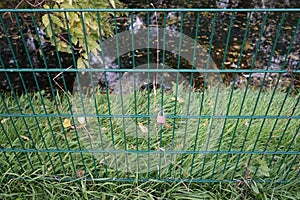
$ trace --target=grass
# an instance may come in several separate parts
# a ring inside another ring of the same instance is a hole
[[[56,95],[56,99],[49,99],[38,93],[29,96],[23,95],[16,98],[8,95],[1,96],[0,140],[2,152],[0,156],[0,166],[1,178],[0,199],[7,197],[25,199],[30,197],[51,199],[62,198],[79,198],[83,196],[87,198],[109,198],[148,199],[165,198],[178,199],[185,198],[196,199],[200,196],[204,198],[221,199],[284,198],[297,199],[300,195],[297,189],[299,185],[299,124],[298,119],[300,112],[298,104],[299,95],[287,94],[277,90],[274,95],[272,90],[260,93],[256,90],[239,90],[230,91],[227,87],[219,91],[213,88],[202,93],[190,92],[180,85],[172,90],[162,93],[159,89],[156,93],[138,92],[134,94],[110,95],[98,93],[94,96],[86,95]],[[167,118],[165,124],[156,124],[156,116],[163,110]],[[136,179],[145,180],[141,183]],[[200,111],[202,118],[198,118]]]
[[[91,199],[196,199],[279,199],[299,199],[299,192],[297,184],[259,184],[259,193],[256,193],[251,187],[244,184],[239,186],[234,183],[178,183],[166,183],[154,181],[150,181],[143,183],[139,183],[135,182],[131,183],[105,182],[96,182],[72,181],[61,181],[38,180],[32,179],[25,181],[18,179],[13,179],[8,182],[5,178],[1,178],[0,198],[7,199]]]

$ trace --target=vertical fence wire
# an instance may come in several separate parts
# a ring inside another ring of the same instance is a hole
[[[193,10],[172,11],[167,9],[121,10],[100,10],[74,10],[68,11],[42,10],[49,22],[48,28],[53,49],[52,53],[57,63],[50,63],[48,56],[39,33],[40,25],[33,11],[27,10],[32,23],[35,41],[40,57],[39,65],[32,55],[26,40],[26,31],[22,26],[22,20],[18,12],[10,11],[15,22],[20,45],[24,47],[24,59],[29,63],[25,70],[12,40],[9,30],[10,26],[0,14],[0,24],[15,68],[7,67],[5,55],[0,50],[0,71],[6,79],[10,96],[0,91],[1,111],[0,126],[1,152],[0,171],[4,174],[8,172],[16,174],[43,174],[49,177],[60,178],[69,177],[73,179],[85,177],[94,180],[146,181],[152,179],[164,181],[213,182],[237,181],[237,176],[255,180],[284,182],[295,181],[299,183],[299,149],[297,145],[300,125],[295,122],[299,117],[299,95],[291,92],[295,87],[299,70],[299,60],[296,69],[290,69],[289,62],[294,45],[298,40],[300,18],[293,28],[292,34],[280,68],[274,87],[269,89],[270,97],[265,104],[263,112],[259,108],[264,97],[267,78],[272,72],[271,65],[288,19],[289,10],[277,11],[280,15],[265,68],[257,71],[256,67],[266,36],[269,21],[275,12],[271,10],[256,11],[252,10],[241,11],[245,17],[239,50],[236,56],[236,69],[228,69],[225,64],[229,58],[229,53],[235,30],[234,26],[239,15],[239,11]],[[169,17],[176,14],[178,39],[175,43],[174,69],[176,74],[174,89],[170,94],[166,89],[167,77],[168,51]],[[144,16],[146,66],[145,95],[139,88],[139,52],[144,50],[137,49],[139,39],[135,29],[139,13]],[[86,13],[94,15],[97,19],[98,51],[102,61],[100,69],[92,68],[91,49],[89,45],[89,25],[86,21]],[[103,34],[102,13],[111,12],[111,24],[114,35],[113,39],[116,69],[111,70],[105,67],[109,64],[108,58],[111,52],[107,52],[105,44],[107,37]],[[77,62],[77,55],[69,17],[71,12],[78,13],[83,39],[81,58],[86,58],[85,69],[80,69]],[[68,67],[63,64],[64,54],[59,49],[58,35],[55,22],[57,13],[61,13],[72,64]],[[183,56],[185,49],[185,27],[191,11],[194,18],[191,50],[192,58],[189,69],[185,69]],[[253,45],[252,60],[249,60],[249,69],[244,69],[242,65],[249,41],[251,25],[254,15],[259,13],[261,18],[256,31],[258,37]],[[121,11],[126,13],[126,24],[130,37],[126,42],[130,46],[127,59],[131,65],[130,69],[123,69],[122,35],[118,15]],[[198,62],[199,38],[203,31],[201,27],[205,20],[209,21],[207,41],[206,47],[207,57],[202,69],[197,69]],[[210,68],[216,48],[217,32],[221,28],[226,28],[226,35],[222,36],[223,53],[215,70]],[[284,73],[290,73],[291,80],[274,115],[272,110],[279,91],[280,83]],[[188,88],[184,90],[186,96],[183,113],[181,113],[179,74],[185,70],[189,73]],[[236,92],[235,87],[240,74],[247,72],[245,87],[241,91],[241,98],[238,105],[234,104]],[[65,72],[71,72],[75,74],[74,78],[79,95],[75,105]],[[169,125],[156,123],[156,117],[165,111],[164,104],[172,99],[172,113],[166,114]],[[203,90],[197,94],[198,101],[194,103],[195,79],[200,70],[203,75]],[[44,74],[49,85],[51,100],[45,98],[39,79],[40,73]],[[254,96],[252,96],[251,77],[257,72],[264,74]],[[111,91],[108,73],[113,73],[117,75],[119,91]],[[83,117],[85,121],[89,144],[84,144],[81,133],[83,128],[76,125]],[[132,74],[133,93],[128,96],[124,87],[127,74]],[[10,75],[12,72],[18,75],[23,93],[19,96]],[[94,80],[95,73],[103,73],[104,85],[100,92]],[[225,95],[222,82],[227,73],[231,73],[232,80]],[[29,73],[38,92],[33,94],[23,73]],[[80,78],[84,71],[93,93],[85,92],[85,84]],[[70,118],[73,129],[74,138],[67,137],[70,131],[65,125],[65,118]],[[218,72],[216,88],[209,85],[209,75]],[[97,129],[98,147],[92,143],[93,138],[87,129]],[[292,95],[296,95],[295,101],[287,113],[285,109]],[[127,97],[132,98],[132,112],[127,110],[126,105]],[[248,115],[243,114],[250,97],[252,106]],[[220,26],[218,19],[225,16],[229,23]],[[157,76],[161,72],[161,87],[157,88]],[[261,176],[262,165],[271,172]],[[281,129],[274,144],[274,134],[280,125]],[[156,109],[153,100],[159,104],[159,114],[152,112]],[[151,68],[151,60],[156,60],[156,70]],[[139,105],[142,94],[145,99],[144,106]],[[156,139],[153,139],[153,120],[155,124]],[[89,125],[88,120],[95,116],[95,123]],[[169,149],[166,149],[166,137],[170,138]],[[180,120],[184,122],[181,129],[177,128]],[[238,130],[246,119],[243,131]],[[211,98],[212,105],[207,104],[207,98]],[[120,108],[117,114],[115,110],[116,103]],[[107,111],[101,111],[103,102]],[[158,158],[157,163],[153,163],[153,157]],[[104,100],[98,100],[102,92]],[[236,116],[230,113],[236,108]],[[156,50],[151,47],[156,41]],[[190,129],[194,130],[190,140]],[[254,129],[258,122],[260,128]],[[86,99],[91,100],[87,106]],[[141,127],[147,129],[141,132]],[[271,129],[265,134],[270,125]],[[49,101],[53,107],[49,108]],[[40,102],[37,108],[36,101]],[[164,34],[159,34],[162,29]],[[141,138],[144,133],[146,138]]]

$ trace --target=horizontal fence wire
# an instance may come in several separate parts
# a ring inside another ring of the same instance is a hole
[[[198,8],[162,9],[100,9],[0,9],[0,126],[0,172],[12,178],[19,177],[55,180],[77,180],[133,182],[153,180],[167,182],[231,182],[300,183],[299,176],[299,132],[300,48],[300,9],[202,9]]]
[[[116,9],[100,8],[64,8],[54,9],[56,8],[48,9],[41,9],[37,8],[35,9],[0,9],[0,12],[9,12],[14,13],[14,12],[18,13],[27,12],[299,12],[300,8],[285,8],[287,9],[281,8],[253,8],[249,9],[245,8],[246,9],[232,8],[223,8],[225,9],[219,8],[114,8]]]
[[[0,72],[67,72],[118,72],[132,72],[127,69],[66,69],[55,68],[49,69],[25,69],[15,68],[12,68],[8,69],[0,69]],[[287,70],[257,70],[237,69],[238,70],[228,69],[221,70],[215,69],[179,69],[175,72],[182,73],[186,72],[193,73],[197,73],[195,72],[202,73],[223,73],[227,72],[232,73],[287,73],[291,71]],[[154,73],[158,72],[162,73],[163,72],[174,72],[174,70],[170,69],[135,69],[134,72],[143,72]],[[300,70],[293,70],[293,73],[299,73],[300,71]]]

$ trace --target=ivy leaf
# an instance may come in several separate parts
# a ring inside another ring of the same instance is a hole
[[[64,24],[63,23],[60,19],[61,18],[56,17],[58,16],[52,15],[51,14],[51,18],[54,24],[55,24],[61,28],[64,28]]]
[[[43,14],[42,21],[45,27],[47,27],[49,24],[49,20],[47,15],[45,14],[44,16]]]
[[[52,38],[53,35],[51,29],[50,25],[49,27],[48,25],[46,28],[47,35],[49,35],[49,37],[53,43],[53,36]]]
[[[80,69],[85,69],[86,67],[86,66],[83,59],[81,58],[80,57],[77,61],[77,68]]]

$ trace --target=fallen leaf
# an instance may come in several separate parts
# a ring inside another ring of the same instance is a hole
[[[209,124],[209,120],[206,120],[204,124],[206,126],[210,125]]]
[[[78,121],[81,125],[85,124],[85,118],[83,117],[78,117]]]
[[[177,149],[182,149],[183,148],[183,144],[179,143],[181,144],[179,144],[174,148]]]
[[[31,140],[29,138],[29,137],[22,135],[19,136],[24,140],[27,141]]]
[[[66,138],[68,138],[70,133],[68,130],[66,133]]]
[[[108,128],[104,127],[102,127],[101,130],[104,131],[104,132],[110,130]]]
[[[82,170],[78,170],[77,173],[78,177],[80,177],[80,178],[84,176],[84,171]]]
[[[130,147],[135,150],[136,150],[136,147],[132,144],[130,144]]]
[[[183,103],[184,101],[182,98],[178,97],[177,96],[177,100],[179,103]]]
[[[189,172],[188,172],[184,170],[183,172],[183,176],[187,176],[186,177],[190,175]]]
[[[148,133],[148,128],[145,126],[140,122],[138,122],[138,126],[142,133]]]
[[[298,55],[291,54],[288,56],[292,59],[299,60],[300,58]]]
[[[70,128],[71,126],[71,120],[69,119],[65,119],[63,123],[63,127],[66,128]]]
[[[172,127],[172,125],[168,123],[164,123],[165,126],[169,129],[173,128]]]
[[[8,118],[4,118],[6,119],[2,119],[1,122],[2,123],[4,123],[10,119]]]
[[[52,171],[52,166],[48,167],[47,169],[49,172]]]

